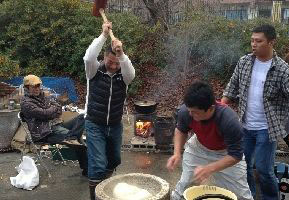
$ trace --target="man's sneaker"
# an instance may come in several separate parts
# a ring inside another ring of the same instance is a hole
[[[77,145],[82,146],[82,144],[78,142],[79,141],[75,139],[73,140],[64,140],[62,143],[66,145]]]

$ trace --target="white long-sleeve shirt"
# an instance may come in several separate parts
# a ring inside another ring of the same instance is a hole
[[[92,79],[95,75],[100,65],[99,60],[98,62],[97,58],[107,38],[106,38],[102,33],[98,38],[94,39],[91,45],[89,46],[83,59],[84,59],[85,66],[86,76],[88,80]],[[134,78],[135,76],[135,70],[130,60],[127,55],[123,54],[119,59],[121,71],[123,78],[124,81],[128,86]]]
[[[87,82],[87,93],[86,98],[85,113],[87,113],[88,98],[89,92],[89,80],[93,78],[95,76],[100,65],[100,63],[97,59],[98,56],[107,38],[102,34],[97,38],[95,38],[86,51],[84,58],[83,56],[84,61],[86,74]],[[123,78],[124,81],[127,86],[131,83],[135,76],[135,70],[130,60],[127,55],[123,54],[119,59],[121,71]]]

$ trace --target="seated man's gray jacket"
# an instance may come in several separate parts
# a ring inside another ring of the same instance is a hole
[[[33,141],[37,141],[45,137],[51,133],[52,132],[51,127],[51,120],[53,120],[59,118],[62,113],[62,109],[61,105],[60,105],[54,101],[50,100],[50,98],[44,96],[44,95],[43,91],[39,96],[36,97],[28,94],[25,94],[23,98],[21,100],[21,111],[23,115],[25,121],[27,122],[28,128],[31,134],[32,138]]]

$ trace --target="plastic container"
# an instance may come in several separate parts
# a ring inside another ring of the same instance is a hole
[[[214,186],[201,185],[199,186],[194,186],[189,188],[184,191],[184,198],[187,200],[200,200],[207,199],[226,200],[237,200],[237,196],[232,192],[223,188],[218,187]]]
[[[1,110],[0,113],[0,152],[6,151],[10,150],[11,146],[11,142],[19,126],[19,122],[18,115],[19,110]]]

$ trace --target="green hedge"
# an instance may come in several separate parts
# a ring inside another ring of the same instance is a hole
[[[222,17],[211,16],[206,13],[196,12],[191,12],[186,21],[171,27],[165,33],[159,24],[150,27],[142,23],[140,19],[130,13],[118,13],[107,15],[113,23],[114,34],[124,43],[125,51],[131,59],[137,71],[137,76],[129,90],[133,94],[142,83],[140,79],[140,65],[151,64],[164,68],[172,67],[173,72],[178,70],[182,71],[186,62],[198,72],[202,72],[205,78],[214,76],[227,81],[231,74],[239,57],[250,51],[250,40],[252,28],[258,24],[271,22],[265,19],[258,19],[246,21],[236,21],[228,20]],[[83,57],[88,46],[101,32],[102,19],[97,19],[91,15],[92,4],[76,0],[4,0],[0,5],[0,50],[6,59],[19,63],[22,75],[33,73],[37,75],[57,75],[70,74],[85,80]],[[279,34],[275,48],[280,56],[284,56],[289,51],[288,26],[281,24],[274,24]],[[14,64],[5,64],[7,70],[13,72]],[[184,58],[188,53],[188,61]]]
[[[0,78],[3,79],[8,79],[14,76],[15,76],[19,75],[20,71],[19,65],[17,61],[14,61],[9,58],[9,56],[5,55],[0,53]]]
[[[18,60],[23,74],[32,73],[39,75],[63,74],[71,73],[71,75],[78,76],[83,80],[85,79],[84,70],[83,57],[87,48],[94,38],[98,37],[101,32],[102,18],[97,19],[91,15],[92,4],[79,1],[80,0],[5,0],[0,5],[0,50],[3,52],[9,52],[11,58]],[[133,15],[128,13],[112,14],[108,15],[113,24],[113,30],[116,37],[123,41],[126,54],[131,58],[135,67],[148,61],[155,62],[155,60],[151,60],[156,53],[151,49],[145,49],[141,48],[147,39],[146,35],[152,35],[155,30],[141,23],[140,19]],[[156,41],[155,37],[151,37],[150,40]],[[139,80],[135,83],[139,86]],[[153,44],[158,46],[158,43]]]

